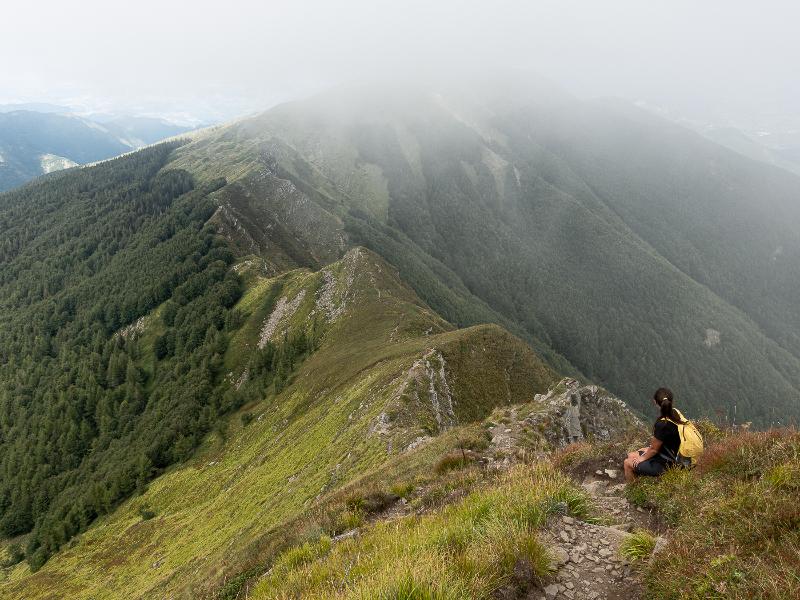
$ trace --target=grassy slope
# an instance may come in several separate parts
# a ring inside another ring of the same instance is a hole
[[[584,518],[591,507],[565,474],[581,476],[641,443],[634,431],[610,442],[575,444],[556,454],[553,462],[541,461],[532,468],[519,464],[504,475],[489,477],[469,469],[440,476],[432,488],[411,502],[418,509],[413,514],[361,528],[357,537],[333,544],[324,534],[309,535],[277,555],[251,589],[253,598],[488,598],[509,583],[516,591],[545,574],[544,553],[534,533],[556,501],[565,501],[571,512]],[[800,435],[794,430],[772,430],[764,432],[722,431],[705,421],[702,426],[708,447],[696,470],[673,470],[660,479],[644,478],[626,489],[631,502],[656,510],[668,543],[651,558],[655,539],[644,529],[627,540],[621,552],[638,563],[649,598],[668,600],[693,599],[797,598],[800,594],[800,518],[796,501],[800,483]],[[514,580],[515,570],[520,573],[520,561],[530,563],[523,582]],[[428,497],[437,493],[446,500],[425,511]],[[381,488],[374,480],[370,485],[360,484],[360,490]],[[389,469],[397,482],[409,476],[401,476]]]
[[[362,530],[358,536],[333,545],[325,537],[289,549],[278,557],[268,572],[254,588],[251,597],[257,599],[290,598],[425,598],[464,600],[496,597],[495,593],[509,585],[525,587],[548,572],[548,554],[535,533],[559,502],[565,502],[573,515],[586,517],[587,501],[569,479],[545,462],[532,467],[519,465],[492,481],[479,484],[463,499],[428,513],[378,523]]]
[[[654,538],[645,531],[630,542],[631,556],[641,559],[640,569],[646,588],[646,597],[661,600],[783,599],[800,597],[800,511],[797,504],[797,495],[800,488],[800,433],[793,429],[773,429],[761,432],[751,432],[744,429],[720,429],[707,420],[698,422],[707,448],[694,470],[672,470],[660,478],[641,478],[627,487],[626,494],[633,504],[654,510],[659,517],[660,534],[666,537],[666,544],[651,557]],[[579,477],[612,463],[618,464],[625,453],[645,443],[646,438],[634,433],[630,437],[603,444],[575,444],[556,454],[554,462],[565,471]]]
[[[674,471],[658,481],[643,480],[627,491],[634,502],[658,508],[672,528],[667,545],[646,568],[645,577],[650,597],[659,599],[800,598],[800,511],[797,500],[800,489],[800,434],[794,430],[771,430],[764,432],[719,433],[694,471]]]
[[[584,516],[591,509],[557,469],[579,478],[614,459],[618,461],[625,451],[642,444],[638,432],[629,431],[607,443],[577,443],[556,454],[553,462],[538,462],[533,469],[520,465],[496,479],[469,469],[439,476],[432,487],[411,501],[415,514],[361,528],[358,537],[331,545],[327,536],[307,534],[274,558],[251,589],[253,598],[486,598],[508,583],[516,590],[543,575],[542,548],[536,545],[535,527],[556,500],[567,501],[571,512]],[[800,593],[800,520],[796,499],[800,484],[800,435],[794,429],[759,432],[720,430],[708,422],[700,422],[708,446],[695,471],[675,470],[658,479],[644,478],[626,489],[631,502],[656,510],[667,543],[653,558],[654,535],[641,529],[626,542],[621,552],[638,563],[649,598],[668,600],[695,599],[796,598]],[[386,489],[387,482],[420,481],[418,470],[400,474],[390,467],[387,479],[355,482],[356,497],[364,497],[364,490]],[[515,581],[513,567],[527,560],[532,564],[523,581]]]
[[[413,364],[427,354],[436,371],[444,358],[449,390],[453,397],[455,421],[485,417],[496,403],[527,401],[550,385],[555,375],[521,342],[494,325],[457,331],[429,310],[396,277],[392,268],[367,251],[355,250],[329,268],[335,281],[332,306],[345,306],[341,317],[327,325],[321,347],[302,364],[288,389],[242,410],[256,417],[247,427],[232,417],[224,443],[219,433],[209,437],[194,459],[153,481],[146,492],[101,520],[33,576],[22,564],[10,572],[0,588],[3,597],[50,598],[69,596],[79,598],[154,596],[170,592],[185,596],[215,580],[239,549],[257,541],[265,532],[306,510],[314,499],[387,460],[415,438],[439,431],[425,367]],[[298,270],[268,281],[255,275],[239,307],[248,318],[234,340],[226,364],[237,379],[270,309],[276,300],[273,288],[279,285],[281,296],[291,299],[305,289],[305,295],[296,312],[281,323],[279,329],[308,328],[313,321],[312,311],[322,311],[317,299],[325,280],[323,273]],[[381,433],[375,430],[381,412],[389,413]],[[434,376],[433,387],[443,399],[444,383]],[[143,521],[140,508],[155,512],[156,517]]]

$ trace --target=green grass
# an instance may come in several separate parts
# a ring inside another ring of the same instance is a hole
[[[411,598],[472,599],[490,598],[504,586],[521,586],[525,583],[514,579],[515,568],[524,567],[534,580],[546,575],[549,562],[547,553],[535,533],[544,523],[553,506],[562,498],[572,498],[581,494],[568,479],[546,463],[534,466],[519,465],[490,485],[477,488],[459,501],[422,516],[409,516],[396,521],[380,522],[362,531],[359,536],[342,541],[323,551],[313,551],[316,546],[307,544],[287,550],[254,588],[252,597],[256,599],[287,598]]]
[[[406,499],[411,496],[415,489],[414,483],[409,482],[403,482],[392,485],[390,489],[391,493],[395,495],[400,498]]]
[[[738,432],[724,435],[710,444],[695,470],[673,470],[658,480],[642,479],[629,489],[629,498],[636,502],[657,508],[671,526],[667,548],[657,554],[645,573],[645,580],[650,597],[661,599],[696,598],[800,598],[800,506],[797,501],[800,469],[800,433],[792,430],[772,430],[758,433]]]
[[[436,463],[436,472],[440,474],[453,470],[464,468],[469,465],[475,460],[474,453],[468,453],[465,451],[458,450],[445,455]]]
[[[655,541],[649,532],[638,531],[624,542],[621,552],[628,560],[640,560],[648,598],[663,600],[749,598],[800,598],[800,507],[796,501],[800,483],[800,433],[789,429],[757,432],[723,430],[705,419],[698,422],[706,443],[706,451],[694,470],[672,469],[659,478],[641,478],[625,489],[628,500],[635,505],[654,509],[666,531],[667,545],[649,560]],[[627,452],[645,442],[634,430],[610,442],[573,444],[555,454],[552,459],[557,468],[580,478],[613,459],[620,462]]]
[[[633,562],[644,560],[650,556],[655,546],[656,541],[654,537],[650,532],[641,529],[634,532],[622,542],[620,549],[621,556]]]

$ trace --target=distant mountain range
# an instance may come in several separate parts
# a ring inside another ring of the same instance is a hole
[[[121,116],[111,117],[96,116],[86,117],[70,114],[68,107],[37,103],[0,106],[0,192],[16,187],[40,175],[63,169],[112,157],[190,130],[190,128],[174,124],[158,118]]]
[[[646,102],[638,102],[637,106],[694,131],[714,142],[746,157],[800,174],[800,117],[793,114],[772,114],[760,115],[758,119],[742,119],[729,114],[723,114],[712,120],[708,115],[702,116],[694,114],[690,116],[663,106],[653,105]]]

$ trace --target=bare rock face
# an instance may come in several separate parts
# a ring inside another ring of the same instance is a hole
[[[340,219],[311,199],[290,180],[281,176],[274,161],[267,153],[263,155],[257,170],[223,187],[213,195],[220,206],[209,220],[226,239],[243,254],[253,254],[265,259],[273,275],[299,267],[317,267],[333,263],[343,255],[347,247],[347,237]]]
[[[330,266],[322,270],[323,278],[323,283],[317,294],[316,309],[321,310],[329,323],[335,322],[346,312],[348,305],[355,301],[356,290],[353,285],[360,273],[368,278],[374,290],[376,282],[373,274],[366,264],[368,256],[361,248],[357,247],[348,251],[339,262],[340,268]],[[380,290],[376,289],[378,296],[380,296]],[[374,266],[380,271],[380,266]]]
[[[448,382],[447,363],[440,349],[428,348],[420,358],[416,359],[408,370],[391,383],[396,386],[390,402],[390,409],[402,404],[401,400],[405,397],[405,402],[410,402],[416,412],[430,417],[430,427],[435,433],[439,433],[457,424],[453,394]],[[383,411],[373,422],[370,428],[370,434],[389,435],[395,425],[387,412]],[[424,435],[413,440],[406,450],[410,450],[425,442],[430,436]]]
[[[262,350],[268,342],[279,337],[285,329],[280,329],[281,324],[289,320],[302,302],[306,294],[305,290],[301,290],[295,297],[288,301],[286,297],[281,297],[278,301],[273,311],[265,321],[261,329],[258,346]]]
[[[705,338],[703,343],[706,347],[710,348],[719,344],[721,340],[721,333],[714,329],[708,328],[705,332]]]
[[[140,337],[146,330],[153,317],[146,315],[141,317],[132,323],[122,328],[115,333],[115,336],[119,336],[126,340],[133,341]]]
[[[526,417],[527,424],[540,432],[553,447],[560,447],[583,439],[600,440],[608,440],[616,435],[632,428],[639,429],[644,427],[643,423],[637,418],[624,402],[597,386],[579,386],[575,380],[564,379],[545,394],[536,396],[535,401],[540,404],[540,410]]]

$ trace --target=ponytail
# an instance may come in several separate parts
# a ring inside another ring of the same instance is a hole
[[[673,407],[673,395],[671,390],[667,388],[659,388],[654,394],[654,399],[660,408],[661,418],[666,418],[678,423],[682,423],[683,420],[677,411]]]

